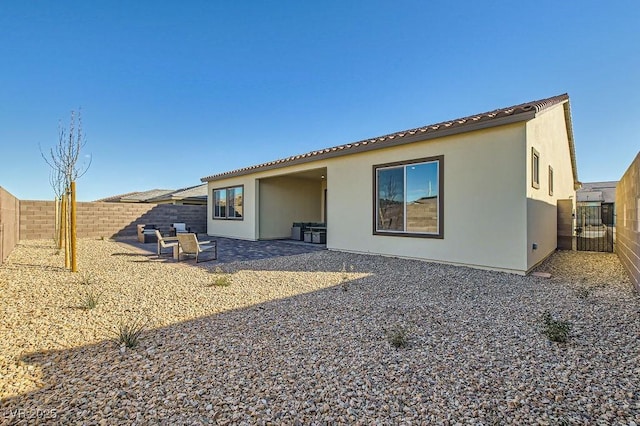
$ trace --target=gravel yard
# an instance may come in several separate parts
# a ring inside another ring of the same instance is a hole
[[[557,252],[538,269],[552,274],[551,278],[527,277],[407,260],[322,251],[299,255],[220,265],[225,271],[215,270],[216,262],[200,264],[161,262],[111,241],[80,240],[80,274],[63,271],[63,258],[48,241],[23,241],[0,269],[0,424],[60,423],[99,424],[486,424],[640,424],[640,301],[614,253]],[[138,319],[148,324],[136,348],[123,348],[113,341],[118,325]],[[572,324],[568,343],[551,343],[544,333],[543,313]],[[90,292],[100,296],[95,309],[82,309]],[[212,285],[222,275],[232,280],[227,287]]]

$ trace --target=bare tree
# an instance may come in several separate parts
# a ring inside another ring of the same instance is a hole
[[[62,200],[60,212],[60,234],[65,244],[65,267],[70,267],[73,272],[77,272],[76,234],[75,213],[75,181],[87,172],[91,164],[91,157],[88,163],[78,167],[78,162],[82,149],[87,144],[83,132],[81,115],[80,111],[71,111],[70,125],[68,133],[59,122],[58,129],[58,144],[50,149],[48,157],[41,151],[42,157],[51,168],[50,182],[57,196],[60,195]]]
[[[61,204],[65,191],[65,181],[63,173],[59,169],[50,169],[49,182],[54,192],[55,198],[55,222],[54,239],[59,250],[62,246],[62,228],[61,224],[62,220],[61,208]]]
[[[58,143],[55,147],[50,149],[48,158],[41,150],[42,157],[45,161],[56,173],[61,173],[64,179],[65,189],[69,187],[71,182],[76,180],[84,175],[88,170],[91,164],[91,157],[88,164],[84,164],[79,168],[77,164],[82,148],[87,144],[83,132],[81,114],[79,110],[76,117],[76,111],[71,111],[70,125],[68,133],[63,126],[59,122],[58,129]]]

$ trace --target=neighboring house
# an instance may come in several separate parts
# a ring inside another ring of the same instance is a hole
[[[570,236],[571,216],[578,182],[568,95],[564,94],[550,98],[321,150],[202,178],[208,185],[208,235],[252,240],[289,238],[292,222],[327,222],[327,249],[420,259],[525,274],[551,254],[558,245],[558,223],[568,222]],[[558,204],[569,217],[558,222]]]
[[[207,185],[205,184],[195,186],[181,189],[164,194],[148,199],[147,202],[161,204],[190,205],[207,205]]]
[[[599,224],[603,224],[612,226],[615,225],[615,209],[616,187],[618,181],[608,181],[606,182],[598,182],[582,183],[581,188],[576,191],[577,207],[578,214],[577,217],[578,222],[576,226],[581,226],[580,220],[589,213],[579,214],[583,211],[597,211]],[[585,207],[599,207],[599,209],[585,209]]]
[[[170,204],[179,205],[207,205],[207,184],[202,184],[195,186],[176,190],[156,189],[139,192],[134,192],[105,198],[95,201],[102,202],[140,203]]]
[[[153,190],[134,192],[127,193],[104,198],[96,200],[96,202],[109,202],[132,203],[146,203],[148,199],[168,194],[174,192],[174,190],[162,189],[153,189]]]

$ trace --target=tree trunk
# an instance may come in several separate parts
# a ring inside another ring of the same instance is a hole
[[[65,255],[65,268],[70,269],[69,245],[68,230],[69,226],[68,221],[68,194],[65,190],[64,196],[62,197],[61,218],[61,232]]]
[[[60,224],[61,220],[60,215],[61,217],[60,206],[60,200],[56,195],[55,200],[55,219],[54,238],[57,249],[61,249],[61,237]]]
[[[70,220],[71,226],[71,272],[78,272],[77,259],[77,245],[76,212],[76,196],[75,181],[71,181],[71,216]]]

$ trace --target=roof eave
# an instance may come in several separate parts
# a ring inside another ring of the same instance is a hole
[[[527,121],[534,118],[536,114],[536,110],[532,110],[504,117],[484,121],[467,123],[454,127],[434,130],[423,132],[401,137],[395,137],[381,142],[377,142],[373,138],[370,143],[362,142],[353,147],[337,149],[315,155],[303,156],[294,160],[279,162],[258,167],[201,178],[201,182],[212,182],[281,168],[349,155],[380,149],[398,146],[415,142],[428,140],[495,127]]]
[[[563,104],[564,111],[565,117],[565,122],[569,144],[570,154],[572,166],[573,175],[574,183],[574,190],[578,190],[582,185],[578,178],[577,164],[575,152],[575,145],[573,131],[572,121],[570,107],[570,101],[567,99]]]

